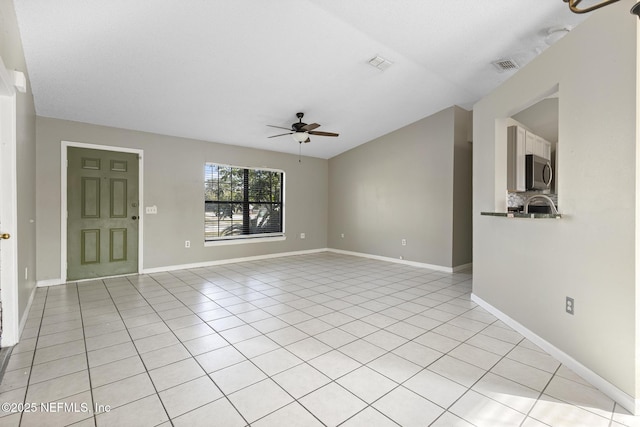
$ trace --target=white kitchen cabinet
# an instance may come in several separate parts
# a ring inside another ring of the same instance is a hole
[[[525,130],[526,136],[526,145],[525,149],[527,154],[532,154],[543,158],[547,160],[551,160],[551,143],[543,138],[529,131]]]
[[[538,136],[534,134],[519,127],[516,127],[519,129],[525,132],[526,138],[526,147],[525,145],[526,154],[530,154],[537,155],[536,152],[537,140]]]
[[[542,138],[540,138],[542,142],[542,153],[541,157],[545,158],[547,160],[551,161],[551,142],[547,141]]]
[[[507,185],[509,191],[526,191],[525,174],[525,163],[527,151],[527,134],[526,130],[518,126],[511,126],[507,128],[508,134],[508,146],[507,152],[508,156],[507,165]]]
[[[525,180],[526,168],[526,155],[532,154],[551,161],[551,143],[543,138],[519,126],[514,125],[507,128],[508,133],[507,168],[507,186],[508,191],[526,191],[526,184]]]

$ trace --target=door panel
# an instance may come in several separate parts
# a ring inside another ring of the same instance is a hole
[[[100,229],[86,229],[81,231],[81,265],[96,264],[100,262]]]
[[[86,219],[92,218],[97,219],[100,217],[100,178],[82,177],[81,180],[82,185],[81,194],[81,203],[82,209],[81,214],[81,218]]]
[[[67,207],[68,211],[67,236],[67,280],[73,280],[136,273],[138,268],[138,156],[134,153],[127,153],[72,147],[68,147],[68,170]]]
[[[127,228],[123,228],[119,229],[110,229],[110,262],[119,261],[126,261],[127,257]]]

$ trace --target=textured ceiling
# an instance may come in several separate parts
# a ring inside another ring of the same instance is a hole
[[[266,139],[281,132],[265,125],[290,126],[299,110],[305,113],[305,123],[321,123],[320,131],[340,132],[339,138],[315,137],[302,147],[304,155],[329,158],[455,104],[470,109],[474,103],[514,73],[497,71],[491,62],[508,56],[523,65],[549,46],[544,42],[548,28],[577,24],[587,16],[571,14],[563,0],[270,0],[15,0],[37,115],[298,154],[298,144],[290,136]],[[378,54],[394,63],[387,71],[379,71],[366,63]]]

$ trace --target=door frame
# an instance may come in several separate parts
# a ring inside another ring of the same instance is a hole
[[[61,279],[62,283],[67,283],[67,189],[68,171],[67,167],[68,163],[68,147],[74,147],[116,152],[133,153],[138,155],[139,161],[138,185],[139,189],[138,196],[138,204],[139,212],[138,219],[138,274],[143,273],[143,238],[144,220],[143,191],[144,187],[143,183],[144,169],[143,165],[144,161],[143,150],[130,148],[67,141],[62,140],[61,143],[61,200],[60,207],[61,229],[60,241],[61,265]],[[95,280],[100,278],[93,278],[85,280]]]
[[[17,159],[16,155],[17,135],[17,105],[16,107],[17,97],[13,79],[0,58],[0,128],[2,144],[0,158],[2,173],[0,193],[2,197],[1,209],[2,227],[1,233],[10,233],[11,238],[2,242],[2,249],[0,253],[0,262],[2,266],[0,276],[0,296],[2,303],[2,346],[13,346],[19,341],[20,331],[20,319],[18,295],[17,250],[18,235],[17,230]]]

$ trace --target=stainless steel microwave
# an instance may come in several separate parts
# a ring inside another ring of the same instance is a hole
[[[553,173],[550,161],[544,158],[534,155],[526,155],[525,180],[526,190],[544,190],[549,189],[553,178]]]

